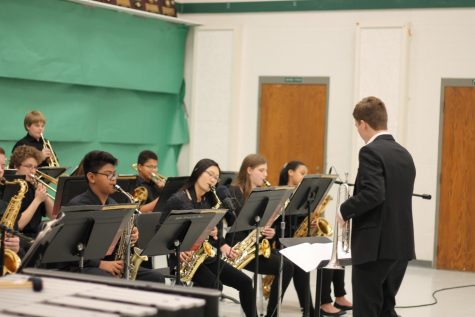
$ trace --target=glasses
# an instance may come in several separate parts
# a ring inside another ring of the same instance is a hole
[[[109,181],[111,181],[118,178],[116,177],[118,176],[116,172],[112,173],[104,173],[98,172],[94,172],[92,173],[106,176]]]
[[[219,176],[214,175],[214,174],[207,170],[204,171],[210,176],[210,177],[214,179],[218,182],[220,181],[220,180]]]
[[[27,164],[21,164],[21,166],[31,170],[33,169],[37,169],[38,167],[37,165]]]
[[[145,167],[150,169],[157,170],[158,168],[158,166],[156,165],[142,165]]]

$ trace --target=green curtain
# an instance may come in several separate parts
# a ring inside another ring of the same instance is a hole
[[[188,142],[188,132],[183,104],[183,69],[187,26],[152,19],[148,19],[99,8],[88,7],[64,0],[2,0],[0,7],[0,110],[2,114],[0,129],[0,145],[9,153],[14,143],[26,134],[23,125],[24,114],[33,109],[42,111],[47,117],[45,136],[50,140],[62,166],[74,167],[89,150],[100,149],[109,151],[119,159],[119,173],[133,173],[130,164],[136,161],[138,153],[144,149],[154,150],[159,156],[160,173],[171,176],[176,175],[176,163],[181,145]]]

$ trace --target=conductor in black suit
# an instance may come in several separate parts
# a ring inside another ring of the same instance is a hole
[[[409,152],[397,142],[387,130],[387,112],[384,103],[376,97],[366,97],[355,106],[353,114],[358,132],[366,144],[359,152],[359,166],[353,196],[343,203],[337,216],[339,223],[352,219],[352,236],[351,245],[352,257],[353,317],[396,317],[395,306],[395,297],[402,282],[409,260],[415,259],[413,222],[412,215],[412,195],[416,172],[413,160]]]

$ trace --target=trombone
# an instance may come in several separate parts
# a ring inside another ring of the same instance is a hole
[[[341,198],[342,194],[346,201],[350,196],[349,189],[349,185],[347,181],[347,173],[346,175],[346,180],[340,183],[338,188],[336,205],[335,218],[334,230],[333,235],[332,252],[330,262],[323,268],[328,269],[345,269],[340,263],[338,257],[338,245],[340,237],[339,236],[339,231],[342,230],[341,236],[342,250],[346,253],[350,253],[351,243],[351,219],[347,220],[343,228],[340,228],[337,219],[338,212],[342,202]]]
[[[54,188],[45,181],[46,180],[53,184],[57,185],[58,181],[53,177],[49,175],[38,170],[37,169],[36,174],[30,174],[30,175],[36,183],[40,183],[48,189],[55,193],[56,193],[56,189]],[[55,197],[48,193],[47,194],[54,202]]]

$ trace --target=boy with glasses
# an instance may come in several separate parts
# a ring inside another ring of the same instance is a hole
[[[72,199],[68,205],[109,205],[118,203],[109,196],[115,191],[117,176],[116,170],[117,159],[108,152],[100,151],[91,151],[84,157],[83,162],[84,175],[88,184],[88,190]],[[123,262],[114,260],[114,254],[106,256],[103,260],[97,261],[87,261],[83,272],[96,275],[121,276],[124,268]],[[152,270],[143,268],[139,268],[137,275],[137,280],[143,280],[164,283],[164,276],[156,270]],[[132,245],[137,242],[139,235],[138,229],[135,226],[132,231],[131,238]]]
[[[42,218],[46,216],[50,219],[54,219],[53,212],[53,201],[48,195],[45,186],[40,183],[36,183],[32,177],[36,172],[39,164],[43,159],[43,154],[32,146],[21,145],[14,150],[10,159],[13,166],[16,170],[16,175],[24,175],[28,185],[28,189],[22,202],[19,215],[17,221],[18,230],[31,238],[35,238],[40,230]]]
[[[138,174],[136,183],[135,187],[144,187],[147,191],[148,194],[147,199],[140,207],[140,211],[146,213],[152,212],[159,198],[161,191],[165,184],[165,182],[161,179],[156,179],[158,167],[158,159],[157,155],[153,152],[148,150],[143,150],[139,155],[137,161],[137,170]]]

